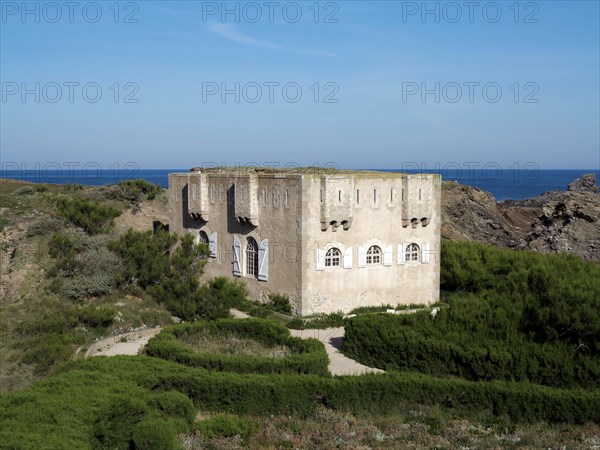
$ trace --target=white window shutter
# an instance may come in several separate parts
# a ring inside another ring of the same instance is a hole
[[[217,258],[217,250],[218,246],[217,241],[217,234],[218,233],[214,232],[209,236],[209,240],[208,244],[210,252],[210,257]]]
[[[421,259],[422,263],[429,263],[429,243],[425,242],[423,242],[422,245],[421,250],[422,248],[422,257]]]
[[[400,264],[405,264],[406,260],[405,256],[405,252],[404,245],[402,244],[398,244],[398,248],[397,263]]]
[[[392,247],[393,246],[389,245],[387,246],[386,246],[384,254],[383,263],[384,266],[391,266],[392,264]]]
[[[260,242],[258,250],[258,280],[263,281],[268,281],[268,241],[269,240],[265,239]]]
[[[366,249],[362,248],[363,247],[358,247],[358,266],[359,268],[363,268],[366,267],[366,259],[367,253]]]
[[[344,252],[343,263],[343,268],[346,269],[351,269],[353,264],[353,251],[352,247],[347,247]]]
[[[242,247],[239,238],[235,235],[233,235],[233,276],[241,276]]]
[[[324,270],[325,268],[325,251],[317,248],[315,251],[316,270]]]

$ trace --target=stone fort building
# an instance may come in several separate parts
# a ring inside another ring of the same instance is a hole
[[[209,245],[211,258],[205,268],[206,276],[232,276],[244,281],[252,297],[265,299],[271,292],[287,295],[299,315],[340,311],[347,312],[358,306],[378,306],[384,304],[432,303],[439,300],[441,208],[441,181],[439,175],[362,171],[343,171],[316,168],[296,169],[274,169],[250,167],[193,169],[188,173],[169,174],[170,231],[192,233],[196,239]]]

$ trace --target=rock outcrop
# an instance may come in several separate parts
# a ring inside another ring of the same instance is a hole
[[[569,184],[567,190],[570,191],[579,191],[594,192],[599,192],[599,188],[596,184],[596,177],[594,173],[588,174],[583,176]]]
[[[600,263],[600,192],[593,173],[582,177],[570,184],[567,191],[552,191],[533,198],[520,201],[509,200],[497,202],[491,194],[476,188],[453,183],[444,183],[442,190],[443,237],[454,240],[476,241],[507,248],[533,250],[543,252],[565,252],[577,254],[586,259]]]

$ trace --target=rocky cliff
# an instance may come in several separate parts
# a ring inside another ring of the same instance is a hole
[[[600,263],[600,189],[596,184],[595,174],[589,174],[569,184],[566,191],[554,191],[545,193],[537,197],[520,201],[511,200],[499,202],[489,193],[476,188],[445,181],[442,188],[442,236],[449,239],[483,242],[502,247],[517,249],[526,249],[544,252],[566,252],[578,254],[584,258]]]

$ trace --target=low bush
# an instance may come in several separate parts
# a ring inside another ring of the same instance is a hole
[[[516,421],[529,422],[544,420],[562,423],[600,422],[600,391],[562,390],[525,383],[503,382],[471,382],[454,379],[442,379],[411,373],[393,373],[335,377],[242,374],[209,372],[146,356],[118,357],[92,358],[67,363],[50,377],[37,383],[29,389],[0,396],[0,442],[7,448],[16,449],[101,448],[135,448],[143,443],[148,448],[168,448],[169,438],[191,427],[195,408],[211,411],[244,415],[309,414],[320,405],[358,415],[388,416],[421,405],[430,405],[463,417],[481,416],[486,414],[509,417]],[[164,425],[156,425],[158,417]]]
[[[246,297],[246,292],[243,285],[223,277],[213,279],[200,286],[199,277],[203,270],[208,252],[208,247],[203,244],[195,244],[192,236],[187,234],[178,239],[176,235],[159,230],[155,233],[130,231],[120,236],[119,240],[110,244],[110,249],[121,256],[124,266],[124,282],[137,286],[143,289],[159,302],[164,304],[172,314],[187,321],[191,321],[203,318],[218,318],[229,317],[229,308]]]
[[[47,372],[58,363],[71,359],[75,346],[84,344],[86,338],[83,327],[95,334],[102,334],[113,322],[116,311],[109,307],[101,307],[87,306],[85,307],[61,307],[61,314],[45,314],[31,322],[22,322],[17,325],[16,330],[20,335],[20,341],[18,345],[24,349],[21,361],[27,364],[34,364],[36,374],[42,374]]]
[[[19,188],[14,191],[12,195],[19,196],[23,196],[32,195],[36,193],[42,193],[48,190],[48,186],[41,184],[35,184],[33,185],[26,185]]]
[[[150,340],[146,347],[146,354],[182,364],[191,367],[200,367],[205,369],[240,373],[289,374],[314,374],[324,376],[328,375],[328,357],[323,345],[320,341],[309,339],[305,340],[298,338],[291,337],[288,330],[284,326],[270,321],[258,319],[226,319],[216,321],[177,325],[164,330],[157,336]],[[267,346],[286,346],[292,349],[293,354],[279,358],[260,356],[209,354],[195,351],[177,341],[206,330],[216,335],[224,335],[232,332],[249,339],[253,339]]]
[[[49,243],[49,254],[57,259],[56,265],[49,270],[48,277],[61,277],[54,279],[50,286],[51,291],[71,300],[79,301],[85,298],[109,295],[122,282],[124,269],[121,259],[117,254],[107,249],[106,242],[101,241],[97,236],[92,237],[72,231],[69,232],[55,232]]]
[[[321,329],[343,327],[345,322],[344,315],[341,311],[336,313],[324,314],[317,315],[307,318],[303,318],[297,317],[287,323],[286,326],[291,329],[296,329],[300,330],[307,329]]]
[[[26,236],[29,237],[46,235],[55,232],[59,230],[63,227],[63,222],[60,220],[50,216],[43,216],[33,223],[27,230]]]
[[[357,415],[389,415],[406,408],[406,404],[435,405],[464,415],[481,414],[505,415],[517,421],[529,422],[543,420],[554,422],[583,423],[600,421],[600,395],[599,391],[564,390],[545,387],[528,383],[500,382],[472,382],[454,379],[441,379],[418,374],[402,373],[371,374],[359,376],[344,376],[332,378],[311,376],[267,375],[189,372],[172,372],[160,376],[153,388],[179,391],[186,394],[198,405],[205,409],[243,414],[306,414],[320,404],[333,409],[350,412]]]
[[[196,423],[195,428],[201,432],[206,438],[210,438],[218,436],[227,437],[232,437],[238,435],[243,438],[248,438],[258,430],[258,425],[253,421],[246,417],[240,417],[228,414],[219,414]]]
[[[269,296],[269,301],[268,305],[270,306],[273,311],[278,312],[283,314],[292,315],[292,309],[289,298],[287,296],[279,294],[273,294]]]
[[[122,211],[114,207],[101,203],[97,203],[82,197],[59,197],[56,201],[56,205],[59,216],[74,225],[81,228],[87,233],[91,235],[105,232],[113,223],[114,219],[122,214]]]
[[[547,255],[498,249],[480,244],[444,242],[442,249],[442,287],[446,292],[448,307],[441,308],[434,317],[425,311],[409,315],[393,316],[382,314],[359,316],[347,321],[343,352],[365,364],[389,370],[414,370],[435,376],[456,376],[469,380],[505,380],[526,381],[556,387],[578,387],[591,389],[600,387],[600,320],[597,312],[600,307],[600,267],[569,255]]]
[[[116,186],[114,186],[114,198],[136,204],[144,200],[153,200],[161,191],[160,185],[154,184],[141,179],[136,179],[134,180],[127,180],[118,182]]]
[[[399,311],[403,311],[413,309],[422,309],[428,306],[423,304],[418,304],[398,305],[394,307],[388,304],[389,305],[374,306],[358,307],[353,309],[349,314],[352,315],[357,315],[373,313],[377,313],[386,312],[389,310]]]
[[[438,318],[430,319],[427,313],[407,320],[405,316],[394,316],[385,314],[359,316],[348,320],[345,330],[344,353],[367,365],[388,370],[414,370],[425,374],[437,376],[456,376],[469,380],[505,380],[528,381],[549,386],[596,388],[600,386],[600,358],[576,352],[567,345],[551,344],[543,345],[524,341],[510,345],[491,340],[483,342],[467,341],[459,342],[450,335],[445,337],[435,332],[430,335],[417,326],[411,326],[410,321],[421,323],[430,321],[434,328]]]

